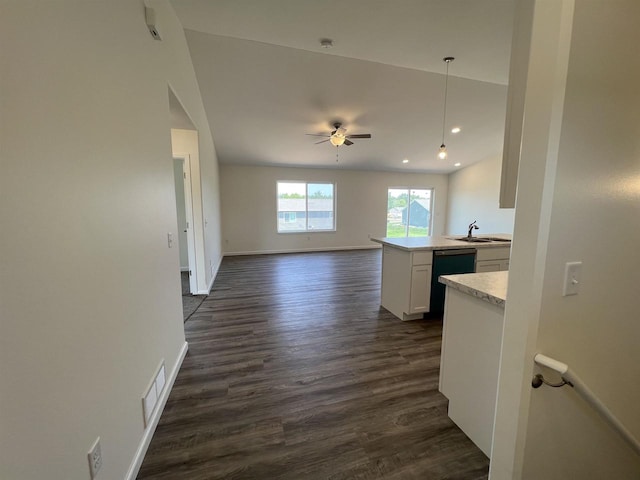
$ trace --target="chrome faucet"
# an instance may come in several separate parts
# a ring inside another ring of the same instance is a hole
[[[472,238],[472,233],[473,229],[478,229],[480,228],[476,225],[476,221],[475,221],[471,223],[468,228],[468,234],[467,238]]]

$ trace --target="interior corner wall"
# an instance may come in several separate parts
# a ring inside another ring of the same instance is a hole
[[[19,0],[0,3],[0,143],[1,147],[0,222],[11,227],[0,239],[4,265],[0,271],[0,383],[0,478],[15,480],[42,478],[81,480],[89,478],[87,451],[99,435],[104,462],[98,478],[121,479],[129,475],[146,434],[140,399],[163,358],[169,376],[179,363],[185,342],[181,305],[178,248],[168,249],[167,233],[176,229],[176,220],[167,85],[171,85],[199,131],[207,260],[220,258],[217,160],[183,30],[167,1],[148,1],[156,10],[163,41],[155,41],[146,29],[143,1],[115,0],[107,2]]]
[[[466,234],[468,225],[475,220],[480,228],[476,233],[513,233],[515,209],[499,209],[499,203],[501,168],[502,157],[498,155],[466,167],[449,175],[448,208],[446,219],[446,233],[452,235],[459,235]]]
[[[434,188],[433,235],[443,235],[447,203],[447,188],[448,180],[446,175],[410,173],[281,167],[236,166],[220,164],[221,182],[223,245],[225,254],[266,253],[378,247],[368,237],[383,237],[386,233],[387,201],[387,189],[393,187]],[[277,233],[277,181],[295,181],[332,182],[336,183],[336,219],[337,227],[335,232]]]

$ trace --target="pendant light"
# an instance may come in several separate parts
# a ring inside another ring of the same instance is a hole
[[[438,158],[442,160],[446,160],[448,155],[446,146],[444,141],[445,129],[446,118],[447,104],[448,84],[449,68],[449,64],[456,58],[452,57],[444,57],[443,60],[446,64],[445,90],[444,101],[443,115],[442,130],[442,142],[438,154]]]

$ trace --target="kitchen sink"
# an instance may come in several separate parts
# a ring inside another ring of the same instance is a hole
[[[510,239],[506,239],[497,237],[477,237],[479,238],[486,239],[491,241],[500,242],[505,242],[510,243],[511,241]]]
[[[471,243],[480,243],[499,242],[510,243],[512,240],[496,237],[470,237],[464,236],[466,237],[448,237],[452,240],[456,240]]]
[[[473,243],[487,243],[492,241],[493,240],[487,238],[473,237],[452,237],[449,239]]]

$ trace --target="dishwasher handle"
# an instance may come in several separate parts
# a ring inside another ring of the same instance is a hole
[[[444,256],[465,255],[469,255],[473,254],[474,256],[477,252],[477,249],[473,248],[466,248],[462,249],[455,249],[439,250],[435,250],[434,253],[435,256]]]

